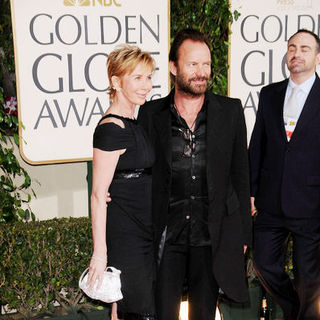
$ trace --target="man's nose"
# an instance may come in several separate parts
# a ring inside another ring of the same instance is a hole
[[[300,57],[302,53],[302,50],[299,48],[298,47],[294,53],[294,57]]]
[[[205,67],[200,65],[198,65],[196,71],[196,75],[199,76],[204,76],[205,74]]]

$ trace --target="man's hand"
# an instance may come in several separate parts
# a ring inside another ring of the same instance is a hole
[[[255,197],[252,197],[250,198],[251,202],[251,215],[254,216],[257,212],[257,210],[254,203],[255,201]]]
[[[245,245],[243,246],[244,254],[245,254],[247,249],[247,245]]]

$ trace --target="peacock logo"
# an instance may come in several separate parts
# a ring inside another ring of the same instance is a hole
[[[63,2],[65,6],[90,6],[91,2],[90,0],[64,0]]]
[[[118,2],[121,0],[63,0],[63,4],[66,6],[107,6],[111,6],[113,5],[118,6],[118,7],[122,5]]]

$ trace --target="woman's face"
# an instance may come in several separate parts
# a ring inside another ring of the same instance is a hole
[[[131,74],[126,74],[122,77],[121,82],[121,92],[124,97],[131,103],[135,105],[140,105],[144,104],[147,95],[152,88],[152,70],[148,67],[143,64],[138,64]]]

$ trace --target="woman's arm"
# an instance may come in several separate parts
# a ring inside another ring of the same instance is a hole
[[[112,181],[113,177],[120,155],[126,151],[124,149],[113,151],[103,151],[94,147],[93,152],[93,178],[91,200],[91,216],[92,224],[93,246],[93,255],[90,264],[90,270],[88,279],[88,283],[92,288],[97,278],[98,280],[98,288],[101,284],[103,272],[105,270],[107,261],[106,233],[107,211],[107,206],[106,201],[109,187]]]

